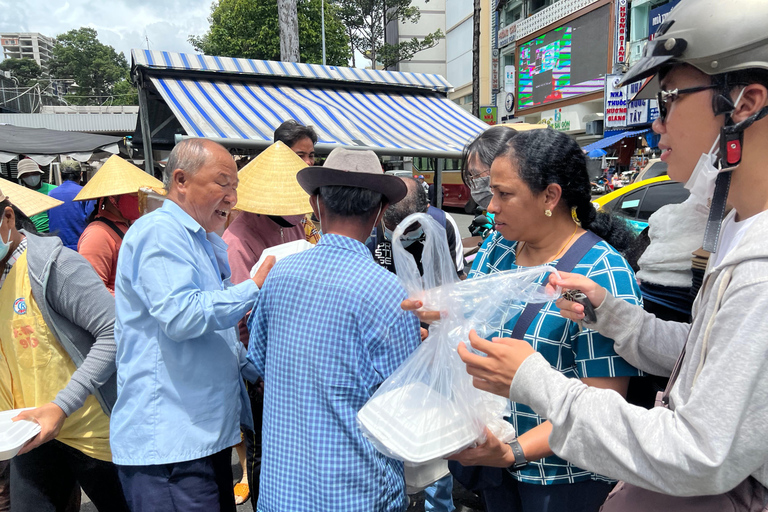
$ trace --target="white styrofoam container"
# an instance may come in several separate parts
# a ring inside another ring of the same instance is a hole
[[[410,384],[373,398],[358,413],[358,419],[363,430],[376,448],[394,458],[418,464],[447,456],[473,443],[482,433],[469,423],[453,402],[432,392],[432,399],[426,407],[422,398],[432,390],[426,384],[419,382]]]
[[[275,256],[276,262],[287,256],[301,252],[312,248],[315,246],[306,240],[297,240],[295,241],[289,242],[266,248],[262,253],[259,259],[250,271],[250,277],[253,278],[264,261],[269,255]]]
[[[23,420],[15,422],[10,420],[21,412],[30,408],[18,409],[0,412],[0,460],[8,460],[15,456],[24,445],[28,441],[37,435],[41,430],[40,425],[34,422]]]
[[[421,464],[412,464],[408,462],[404,462],[404,475],[407,494],[414,494],[421,491],[450,473],[447,460],[443,459],[437,459]]]

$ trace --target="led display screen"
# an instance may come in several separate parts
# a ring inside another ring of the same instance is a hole
[[[518,46],[518,108],[523,109],[533,107],[590,93],[603,91],[608,59],[610,6],[606,5]]]

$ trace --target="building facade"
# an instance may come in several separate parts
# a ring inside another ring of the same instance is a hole
[[[13,58],[19,59],[23,58],[34,59],[46,75],[48,70],[47,64],[52,55],[53,46],[55,42],[54,38],[48,37],[38,33],[2,33],[0,36],[0,44],[3,49],[4,59]]]

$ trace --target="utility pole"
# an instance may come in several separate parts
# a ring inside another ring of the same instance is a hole
[[[297,0],[277,0],[280,35],[281,60],[288,62],[299,62],[299,40],[298,27]]]
[[[322,64],[326,66],[326,43],[325,32],[324,9],[324,0],[321,0],[321,23],[322,45]]]

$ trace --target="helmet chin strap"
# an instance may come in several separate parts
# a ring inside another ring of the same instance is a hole
[[[720,147],[717,161],[717,165],[720,170],[717,177],[704,236],[703,249],[711,253],[716,253],[719,243],[719,236],[726,210],[732,172],[741,162],[743,150],[744,131],[749,128],[752,124],[768,115],[768,107],[763,107],[760,111],[739,123],[733,123],[731,116],[732,111],[726,114],[725,125],[721,128],[720,139]],[[734,105],[734,111],[742,98],[745,89],[742,89]]]

